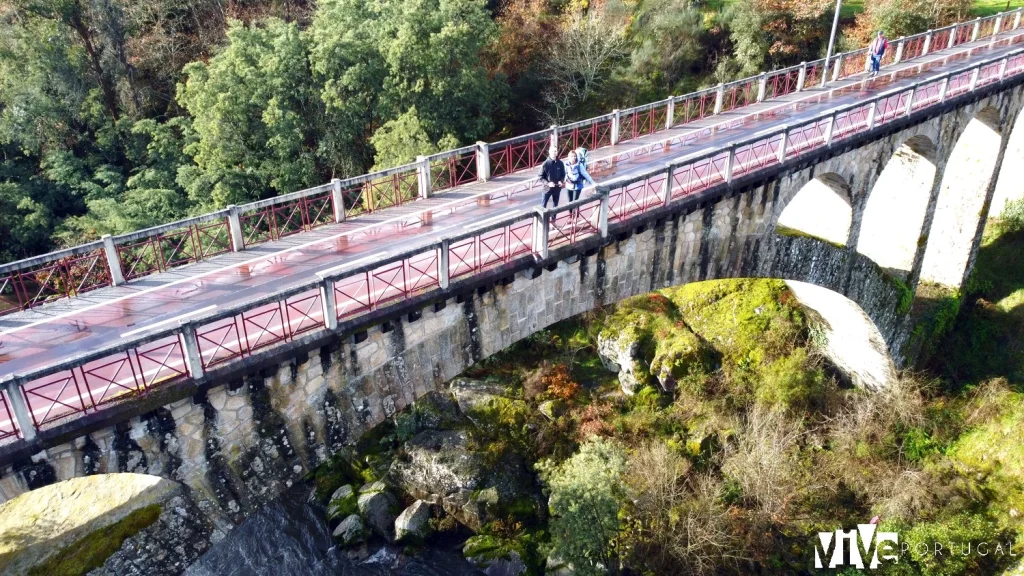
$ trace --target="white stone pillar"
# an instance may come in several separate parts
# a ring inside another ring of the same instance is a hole
[[[763,72],[759,80],[758,87],[758,92],[756,101],[761,102],[765,99],[766,95],[767,83],[767,72]]]
[[[713,114],[716,115],[721,114],[723,108],[724,102],[724,83],[720,83],[717,88],[716,93],[716,99]]]
[[[599,209],[599,214],[598,227],[601,238],[607,238],[608,234],[609,201],[609,194],[607,190],[600,193],[601,197],[601,201]]]
[[[1001,82],[1004,79],[1006,70],[1008,66],[1008,58],[1003,58],[1000,63],[999,74],[998,78]]]
[[[535,207],[534,238],[534,244],[533,249],[535,256],[542,260],[547,259],[549,252],[548,244],[549,234],[549,224],[548,213],[540,207]]]
[[[912,113],[914,101],[914,95],[916,92],[916,88],[910,92],[905,109],[905,115],[909,116]]]
[[[666,107],[666,112],[665,129],[671,129],[674,123],[675,101],[675,96],[669,96]]]
[[[189,373],[193,379],[197,379],[202,378],[205,374],[198,342],[194,326],[186,321],[181,321],[180,324],[182,341],[185,354],[185,360]]]
[[[488,143],[479,140],[476,144],[476,153],[477,175],[478,180],[485,182],[490,180],[491,172],[489,152],[489,147]]]
[[[836,113],[832,113],[829,119],[828,125],[826,127],[824,142],[826,146],[831,145],[834,128],[836,121]]]
[[[921,56],[928,55],[931,45],[934,33],[930,28],[926,34],[925,39],[923,45]]]
[[[1013,27],[1015,30],[1019,28],[1022,15],[1024,12],[1024,8],[1018,8],[1015,15],[1014,19],[1014,23]]]
[[[905,39],[901,37],[898,41],[894,58],[894,64],[897,64],[902,61],[902,56],[904,48]]]
[[[969,92],[973,92],[975,90],[979,76],[980,72],[980,67],[976,67],[972,72],[971,78],[969,86]]]
[[[955,44],[956,37],[958,33],[959,26],[954,26],[951,30],[948,42],[947,43],[947,49],[952,48]]]
[[[428,157],[424,156],[416,156],[417,169],[418,194],[421,199],[425,199],[431,197],[431,167]]]
[[[807,66],[807,62],[801,62],[796,86],[795,91],[798,92],[803,91],[806,82]]]
[[[244,237],[242,227],[240,221],[239,208],[235,205],[228,205],[228,212],[229,234],[231,239],[232,249],[235,252],[239,252],[244,251]]]
[[[787,149],[788,145],[788,135],[789,125],[782,125],[782,139],[779,146],[778,155],[778,160],[780,164],[784,162],[786,158]]]
[[[980,17],[975,20],[973,27],[971,38],[971,43],[977,40],[979,35],[980,27]]]
[[[335,330],[338,326],[338,319],[336,299],[336,294],[334,286],[334,281],[326,278],[322,278],[319,286],[325,327],[328,330]]]
[[[441,240],[439,248],[439,254],[437,268],[439,283],[441,289],[447,289],[450,284],[450,272],[449,268],[450,248],[450,240],[446,238]]]
[[[945,99],[948,86],[949,82],[949,76],[943,78],[939,93],[939,102],[943,102]]]
[[[728,151],[728,157],[726,167],[725,180],[727,183],[731,183],[733,178],[733,174],[736,155],[736,144],[730,144]]]
[[[844,55],[841,53],[837,55],[834,61],[834,68],[832,76],[832,81],[837,81],[840,77]]]
[[[549,148],[549,157],[557,157],[559,149],[559,125],[552,125],[550,129],[551,133]]]
[[[16,379],[7,383],[6,390],[9,403],[22,437],[25,441],[32,441],[38,435],[28,406],[23,395],[22,388],[26,382],[22,379]]]
[[[104,255],[110,274],[112,285],[116,286],[124,284],[126,282],[117,249],[110,234],[106,234],[102,236]]]
[[[661,193],[662,198],[661,198],[663,206],[668,206],[671,201],[671,192],[673,183],[674,171],[674,167],[672,164],[668,164],[666,168],[666,178]]]
[[[867,126],[866,129],[871,130],[874,126],[875,122],[875,118],[877,111],[877,102],[873,102],[868,111],[868,115],[866,121]]]
[[[611,145],[615,145],[619,143],[620,139],[620,133],[621,111],[615,108],[612,112],[611,137]]]
[[[332,195],[332,199],[334,218],[336,223],[344,222],[346,217],[345,211],[344,200],[341,183],[341,179],[336,178],[331,179]]]

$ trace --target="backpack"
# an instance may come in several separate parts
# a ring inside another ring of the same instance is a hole
[[[585,168],[587,165],[587,151],[584,147],[580,147],[575,150],[577,157],[579,163]]]

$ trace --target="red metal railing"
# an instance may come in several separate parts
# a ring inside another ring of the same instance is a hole
[[[903,60],[907,60],[919,57],[923,54],[924,45],[927,37],[922,35],[909,39],[904,42],[904,46],[901,58]]]
[[[93,411],[106,404],[122,401],[135,397],[154,387],[188,376],[183,350],[179,335],[175,334],[136,347],[126,351],[95,359],[80,366],[27,382],[21,389],[33,423],[39,429],[51,423],[79,414]]]
[[[403,204],[415,200],[419,195],[417,172],[413,169],[392,173],[345,187],[342,192],[345,216],[352,217]]]
[[[647,211],[664,203],[662,194],[667,174],[662,172],[640,181],[613,189],[609,192],[608,207],[608,222],[616,222]]]
[[[754,103],[757,98],[759,87],[759,79],[756,78],[745,81],[734,83],[725,87],[722,110],[724,112],[736,109]]]
[[[584,202],[581,206],[571,209],[567,209],[552,213],[549,217],[549,225],[548,248],[552,248],[577,242],[585,238],[600,234],[599,221],[600,215],[601,199],[597,197]]]
[[[270,205],[239,216],[243,237],[243,243],[246,247],[280,239],[301,232],[308,231],[333,222],[334,218],[332,193],[328,191],[314,196],[302,197],[290,202]]]
[[[652,134],[665,129],[667,110],[667,102],[658,104],[648,109],[636,111],[620,117],[619,141],[625,141]]]
[[[789,94],[796,91],[800,73],[800,68],[795,68],[782,73],[773,74],[767,78],[766,93],[766,98],[775,98]]]
[[[435,191],[454,187],[477,180],[477,173],[476,150],[470,150],[456,155],[448,156],[434,160],[430,163],[431,179],[431,189]]]
[[[166,270],[175,267],[207,259],[232,250],[227,218],[203,224],[191,224],[184,228],[156,234],[134,241],[126,242],[117,246],[117,251],[122,271],[126,280]]]
[[[704,158],[673,169],[672,192],[673,199],[704,190],[725,180],[729,157],[729,151],[724,151],[716,155]]]
[[[495,229],[482,232],[451,242],[448,246],[448,274],[451,279],[480,271],[491,266],[508,262],[520,256],[531,253],[533,249],[534,225],[534,217],[530,216]]]
[[[738,146],[735,151],[732,174],[738,175],[779,163],[781,146],[784,138],[783,134],[778,133],[756,141]]]
[[[439,286],[439,280],[437,272],[438,253],[436,248],[431,248],[400,260],[384,264],[380,266],[333,282],[338,320],[358,313],[377,309],[381,305],[401,297],[406,297],[424,290]]]
[[[489,151],[492,177],[504,176],[520,170],[532,168],[540,165],[545,160],[551,141],[551,135],[545,132],[522,141],[505,145],[498,147],[492,146]]]
[[[610,118],[581,126],[574,126],[566,131],[559,134],[559,155],[563,157],[568,155],[569,151],[582,147],[589,150],[609,145],[611,141],[611,134],[612,120]]]
[[[111,280],[103,250],[98,249],[79,256],[68,257],[27,269],[17,271],[0,277],[0,315],[40,305],[54,299],[69,297],[102,287],[110,285]]]
[[[6,391],[0,391],[0,442],[21,438],[21,432],[14,417],[9,403],[9,399]]]
[[[705,118],[713,114],[717,95],[714,91],[706,91],[684,98],[676,103],[674,112],[673,125],[674,126]]]

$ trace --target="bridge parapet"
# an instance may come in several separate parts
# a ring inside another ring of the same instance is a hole
[[[952,71],[932,75],[912,84],[888,90],[861,102],[826,110],[809,120],[793,126],[785,125],[730,144],[727,148],[685,156],[660,169],[603,183],[589,196],[557,208],[490,221],[462,233],[426,243],[409,250],[349,263],[285,290],[189,318],[177,325],[167,325],[49,367],[14,376],[4,383],[0,403],[0,441],[20,442],[71,424],[74,420],[149,393],[221,378],[268,355],[282,343],[300,343],[323,336],[324,331],[346,332],[410,303],[426,302],[458,281],[529,260],[539,266],[550,265],[553,249],[564,255],[566,246],[578,251],[617,229],[626,229],[634,219],[674,204],[707,202],[722,194],[737,177],[756,176],[760,170],[777,167],[805,153],[818,150],[939,105],[1024,72],[1024,48],[997,57],[976,61]],[[474,198],[448,203],[457,207]]]
[[[488,144],[482,143],[425,157],[413,163],[211,213],[0,266],[0,315],[186,265],[361,215],[427,197],[436,192],[538,166],[551,146],[563,155],[580,146],[594,149],[644,136],[713,114],[722,114],[756,102],[778,98],[811,87],[860,74],[867,65],[866,48],[836,55],[830,64],[823,59],[765,73],[715,87]],[[993,38],[989,45],[997,44],[997,34],[1020,28],[1023,8],[896,39],[896,49],[888,51],[881,64],[887,66],[983,38]]]

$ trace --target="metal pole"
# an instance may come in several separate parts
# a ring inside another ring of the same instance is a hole
[[[824,65],[824,69],[827,73],[833,52],[839,23],[842,0],[837,0],[836,8],[831,33]]]

